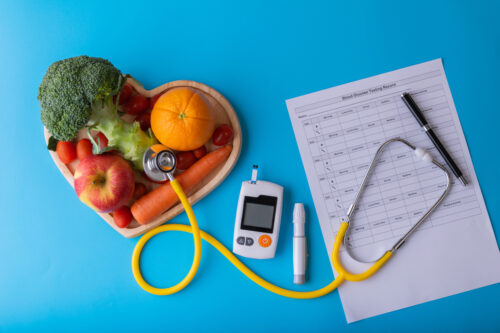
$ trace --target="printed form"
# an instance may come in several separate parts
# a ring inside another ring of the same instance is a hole
[[[432,127],[464,174],[470,184],[464,188],[451,172],[452,183],[450,192],[441,204],[377,274],[362,282],[346,282],[340,286],[339,290],[347,321],[351,322],[495,283],[500,282],[500,254],[444,71],[441,59],[435,60],[288,100],[287,105],[328,253],[331,258],[334,239],[340,224],[355,196],[377,149],[387,139],[398,137],[426,150],[439,162],[449,170],[443,159],[400,98],[401,92],[410,92]],[[347,244],[355,258],[366,262],[376,260],[396,242],[434,203],[446,187],[446,178],[442,170],[416,158],[411,150],[403,144],[393,143],[380,157],[351,221]],[[353,259],[342,249],[341,259],[346,268],[358,274],[370,266]]]

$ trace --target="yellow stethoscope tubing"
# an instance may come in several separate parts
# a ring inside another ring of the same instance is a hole
[[[349,225],[347,222],[342,222],[341,226],[337,234],[334,244],[332,254],[332,259],[333,265],[336,271],[339,275],[338,276],[342,275],[345,279],[349,281],[356,282],[364,280],[370,277],[380,269],[392,256],[392,252],[388,251],[369,268],[365,272],[356,274],[351,273],[343,267],[339,258],[339,252],[342,241],[347,230]]]
[[[141,237],[134,249],[132,257],[132,272],[138,284],[146,291],[155,295],[168,295],[176,293],[184,288],[192,281],[199,267],[201,256],[201,238],[214,247],[234,265],[239,270],[251,280],[268,291],[286,297],[300,299],[308,299],[320,297],[328,294],[337,288],[344,280],[355,281],[361,281],[371,276],[376,272],[388,261],[392,254],[389,250],[365,272],[358,274],[351,273],[343,267],[339,258],[339,253],[342,242],[348,226],[347,222],[342,223],[336,237],[333,248],[332,259],[334,267],[338,274],[336,278],[326,286],[317,290],[301,292],[282,288],[271,283],[259,276],[242,263],[235,255],[216,239],[204,231],[200,230],[192,208],[182,188],[175,178],[169,182],[178,196],[185,210],[191,226],[180,224],[168,224],[160,226],[150,231]],[[140,257],[142,250],[147,242],[154,236],[165,231],[181,231],[193,234],[194,244],[194,252],[193,261],[190,269],[186,276],[177,284],[171,287],[165,288],[157,288],[152,286],[146,282],[142,275],[140,267]]]

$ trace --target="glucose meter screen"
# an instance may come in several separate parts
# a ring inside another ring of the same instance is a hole
[[[241,227],[242,229],[272,233],[273,231],[275,209],[277,201],[277,197],[267,196],[261,196],[257,197],[245,197],[245,200],[243,216]]]

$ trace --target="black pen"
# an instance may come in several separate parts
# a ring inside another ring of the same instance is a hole
[[[462,173],[447,151],[438,138],[428,123],[419,107],[417,105],[409,93],[405,92],[400,96],[406,105],[412,113],[419,124],[423,128],[426,133],[446,162],[451,169],[455,176],[461,181],[464,186],[468,184]]]

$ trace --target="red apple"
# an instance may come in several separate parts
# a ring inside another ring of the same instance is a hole
[[[90,156],[80,162],[74,174],[74,185],[76,193],[80,200],[87,205],[98,212],[105,213],[114,211],[127,204],[130,200],[134,192],[135,185],[133,172],[131,166],[119,155],[109,154],[95,155]]]

